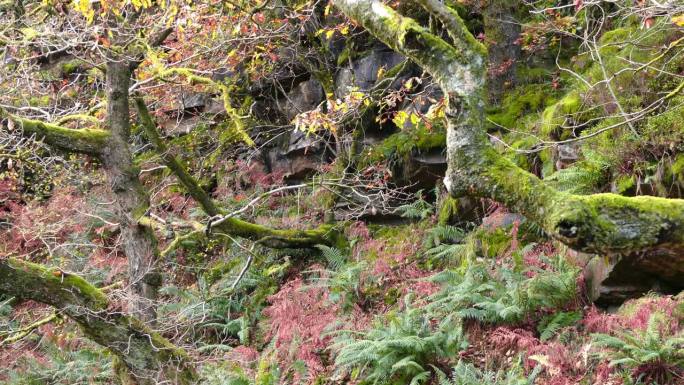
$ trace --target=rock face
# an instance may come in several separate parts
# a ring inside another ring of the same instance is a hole
[[[277,104],[280,112],[286,117],[288,121],[291,121],[297,114],[315,109],[319,104],[325,100],[325,96],[323,88],[319,82],[315,78],[301,82],[296,86],[283,98],[279,100]]]
[[[170,111],[164,111],[165,118],[159,119],[159,123],[163,129],[164,133],[169,136],[179,136],[189,134],[192,130],[201,125],[210,126],[217,124],[225,118],[225,110],[222,101],[206,93],[191,93],[180,95],[178,109]]]
[[[378,79],[378,74],[381,69],[388,70],[406,60],[404,56],[395,52],[386,50],[374,50],[368,55],[354,62],[349,66],[339,71],[335,81],[335,96],[340,98],[347,94],[351,88],[357,87],[360,90],[365,91],[369,90],[374,86]]]
[[[590,299],[603,306],[618,305],[629,299],[637,298],[651,291],[667,294],[674,294],[684,289],[684,272],[680,269],[673,268],[672,264],[676,259],[680,266],[684,265],[684,255],[677,258],[667,258],[666,263],[654,263],[658,258],[651,255],[647,257],[629,256],[622,257],[616,256],[610,257],[594,256],[588,255],[584,273],[587,284],[587,289]]]
[[[554,158],[557,171],[568,167],[579,160],[581,156],[581,145],[577,142],[572,143],[564,144],[556,146],[552,152],[552,155]]]
[[[283,174],[285,182],[293,184],[299,183],[316,172],[323,164],[329,163],[332,159],[331,155],[326,149],[322,140],[314,134],[308,134],[298,130],[291,130],[286,135],[287,140],[284,140],[282,146],[269,149],[266,156],[270,171],[277,174]]]

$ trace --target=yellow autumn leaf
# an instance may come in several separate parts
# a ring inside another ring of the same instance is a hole
[[[684,14],[679,14],[681,15],[673,16],[672,19],[671,19],[674,24],[681,27],[684,27]]]
[[[411,124],[415,127],[417,126],[420,120],[420,117],[417,115],[413,113],[411,113],[410,118]]]

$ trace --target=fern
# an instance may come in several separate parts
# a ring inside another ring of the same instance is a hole
[[[519,272],[500,267],[496,275],[490,272],[490,265],[496,262],[486,260],[469,265],[464,273],[453,271],[440,273],[432,278],[433,282],[441,283],[443,287],[441,291],[431,297],[428,309],[435,314],[453,314],[466,319],[474,319],[482,322],[495,323],[517,323],[540,309],[558,309],[576,296],[576,278],[579,270],[558,258],[555,263],[556,269],[552,271],[537,271],[534,277],[528,278],[525,271]]]
[[[320,250],[323,257],[326,261],[329,269],[336,271],[340,269],[347,261],[347,257],[338,249],[324,245],[317,245],[316,247]]]
[[[560,329],[574,325],[582,318],[582,314],[578,310],[573,312],[559,312],[550,316],[548,316],[542,319],[538,326],[538,330],[540,334],[540,341],[547,341],[557,334]]]
[[[61,348],[46,340],[43,344],[43,352],[49,359],[47,366],[45,361],[39,361],[32,357],[26,359],[28,366],[25,372],[10,372],[7,385],[41,384],[45,383],[54,384],[72,384],[76,385],[109,384],[114,375],[111,360],[103,350],[83,347],[75,351]]]
[[[428,248],[442,244],[447,243],[453,244],[462,242],[465,236],[464,230],[456,226],[446,225],[438,225],[427,231],[427,236],[424,242],[424,247]]]
[[[326,261],[327,269],[323,271],[317,270],[308,272],[313,274],[310,280],[314,286],[327,288],[329,292],[328,298],[334,302],[341,303],[344,310],[350,310],[356,303],[360,302],[362,285],[361,274],[369,267],[365,261],[354,263],[347,263],[348,258],[341,250],[323,245],[317,245],[323,257]]]
[[[422,189],[415,194],[417,198],[414,202],[397,207],[396,210],[402,217],[407,218],[414,219],[418,219],[422,220],[427,218],[434,213],[434,206],[428,202],[423,199]]]
[[[610,167],[610,162],[602,155],[593,151],[585,151],[584,156],[586,158],[578,162],[567,168],[559,170],[545,180],[555,185],[558,189],[572,193],[581,194],[587,194],[594,193],[600,186],[604,184]]]
[[[437,369],[436,370],[439,385],[532,385],[540,371],[541,366],[537,366],[528,377],[525,376],[520,362],[510,368],[503,370],[495,371],[483,371],[471,364],[459,360],[458,364],[454,367],[450,379],[444,373]]]
[[[344,332],[337,337],[332,347],[337,354],[335,362],[340,371],[349,372],[356,370],[361,375],[363,384],[388,384],[392,383],[417,384],[425,383],[430,378],[429,365],[436,364],[438,360],[450,357],[467,346],[459,321],[449,317],[434,325],[429,315],[424,309],[411,307],[410,296],[405,299],[405,310],[390,318],[387,323],[377,322],[374,328],[367,332],[360,333]]]
[[[615,336],[604,334],[595,334],[592,339],[600,347],[607,349],[598,353],[600,357],[609,359],[611,366],[621,366],[632,370],[632,379],[647,384],[656,383],[660,385],[680,384],[684,376],[684,336],[681,331],[678,335],[670,336],[666,335],[665,330],[668,330],[666,317],[660,313],[653,313],[650,318],[646,329],[642,331],[635,331],[619,333]]]
[[[234,364],[228,365],[224,363],[210,364],[203,367],[201,375],[202,379],[201,385],[277,385],[285,382],[281,382],[282,376],[281,371],[274,359],[272,354],[266,354],[259,360],[256,372],[247,372],[240,367]]]

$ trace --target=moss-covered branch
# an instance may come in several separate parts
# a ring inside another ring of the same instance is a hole
[[[37,139],[42,140],[47,144],[63,151],[82,153],[93,155],[99,155],[105,146],[109,137],[110,133],[105,130],[91,128],[77,129],[70,129],[54,124],[47,123],[37,120],[19,117],[0,108],[0,120],[8,119],[8,127],[22,130],[24,135],[28,136],[35,135]]]
[[[11,333],[7,333],[8,337],[0,341],[0,346],[11,344],[16,342],[22,339],[32,333],[36,329],[43,325],[47,324],[53,321],[58,318],[58,313],[53,313],[46,317],[40,319],[22,328]]]
[[[490,146],[484,146],[475,151],[460,151],[454,163],[458,162],[459,169],[452,169],[452,179],[461,181],[466,188],[463,192],[467,194],[489,197],[505,204],[510,208],[523,214],[541,225],[547,233],[576,249],[596,253],[613,253],[628,254],[639,251],[652,251],[663,257],[658,263],[667,263],[667,255],[676,255],[684,250],[684,200],[648,196],[626,197],[614,194],[577,195],[559,191],[549,186],[532,174],[523,170],[499,154]],[[684,266],[673,267],[680,271],[684,271]]]
[[[334,226],[328,225],[323,225],[315,229],[308,230],[276,229],[252,223],[230,216],[222,218],[213,229],[214,232],[222,232],[232,236],[236,236],[250,239],[272,248],[301,248],[312,247],[318,244],[331,245],[339,244],[340,234]],[[214,217],[226,214],[214,202],[204,190],[169,150],[158,133],[156,126],[142,98],[136,98],[136,105],[145,133],[164,162],[173,172],[192,197],[198,202],[207,215]]]
[[[245,143],[251,146],[255,144],[249,136],[244,124],[243,119],[235,108],[231,106],[230,90],[229,86],[223,83],[215,81],[208,77],[196,74],[193,70],[186,68],[170,68],[166,69],[159,69],[156,76],[163,79],[175,75],[184,76],[190,84],[194,85],[201,84],[207,86],[215,92],[219,93],[223,102],[224,109],[229,119],[235,134],[241,138]]]
[[[137,383],[141,385],[156,384],[160,381],[176,384],[192,384],[196,382],[196,375],[185,352],[155,332],[146,327],[142,322],[117,310],[103,293],[79,276],[56,269],[52,269],[36,264],[13,258],[2,258],[0,262],[0,293],[48,304],[60,310],[60,312],[77,322],[85,334],[94,341],[110,349],[126,366]]]
[[[138,97],[135,101],[140,121],[147,137],[153,145],[156,151],[163,160],[165,165],[173,172],[190,194],[202,207],[205,212],[212,216],[216,215],[220,212],[211,198],[186,170],[177,158],[169,150],[156,129],[156,125],[153,120],[142,98]]]
[[[375,0],[335,0],[335,4],[348,16],[356,20],[375,36],[399,52],[407,55],[437,79],[448,98],[447,124],[447,145],[448,167],[445,184],[453,197],[468,195],[492,198],[525,215],[539,224],[551,235],[576,249],[589,252],[629,254],[646,251],[657,254],[654,263],[666,264],[677,272],[684,272],[684,266],[669,265],[676,255],[684,250],[684,200],[643,197],[629,198],[611,194],[602,194],[586,196],[573,195],[555,190],[533,175],[523,170],[496,152],[486,136],[484,117],[485,51],[468,32],[460,19],[443,4],[430,0],[415,0],[445,23],[454,37],[460,37],[453,46],[419,26],[414,20],[400,15],[390,8]]]

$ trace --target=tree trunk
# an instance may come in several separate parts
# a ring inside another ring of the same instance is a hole
[[[151,229],[140,224],[139,219],[144,216],[149,208],[149,197],[139,179],[139,170],[133,163],[133,157],[128,143],[130,134],[129,85],[131,71],[127,61],[117,61],[110,59],[107,65],[106,75],[107,109],[107,122],[111,134],[100,156],[110,183],[110,187],[115,199],[115,210],[121,231],[121,243],[128,261],[129,271],[129,285],[131,297],[131,312],[142,320],[150,322],[155,319],[155,302],[162,278],[157,269],[157,260],[158,252],[155,238]]]
[[[484,19],[485,35],[488,46],[488,91],[489,103],[495,104],[501,101],[506,90],[515,87],[517,62],[520,58],[521,50],[518,40],[520,36],[521,29],[520,24],[516,21],[515,16],[523,5],[521,1],[503,0],[490,0],[484,9]]]

